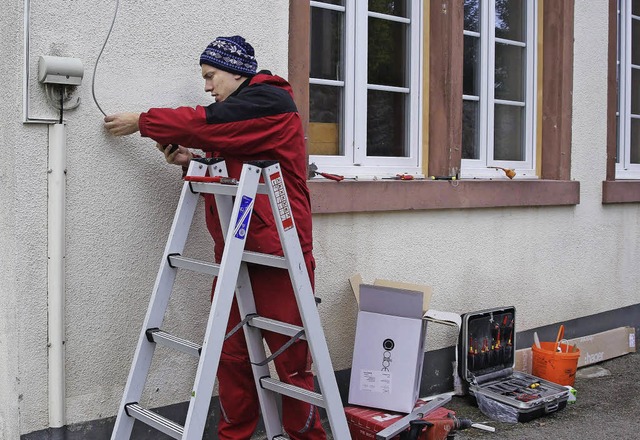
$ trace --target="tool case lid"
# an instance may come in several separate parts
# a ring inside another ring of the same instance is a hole
[[[515,365],[515,326],[516,320],[515,307],[508,306],[467,313],[461,316],[462,320],[459,345],[460,373],[461,377],[469,383],[480,383],[490,378],[498,377],[511,374]]]

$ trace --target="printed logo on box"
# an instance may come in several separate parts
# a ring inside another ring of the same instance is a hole
[[[388,372],[391,365],[392,360],[391,356],[391,352],[395,346],[394,340],[390,339],[385,339],[382,345],[384,350],[382,358],[382,371],[386,371]]]
[[[395,419],[400,417],[400,415],[394,414],[384,414],[380,415],[377,415],[371,418],[374,420],[380,422],[384,422]]]
[[[360,391],[366,391],[387,394],[391,394],[392,378],[392,373],[383,371],[367,370],[361,370],[360,379]]]
[[[593,354],[589,354],[588,351],[585,355],[585,364],[588,364],[600,362],[604,360],[604,352],[600,352]]]
[[[234,236],[240,239],[244,239],[246,235],[248,227],[250,215],[252,211],[253,203],[253,199],[247,196],[243,196],[242,198],[238,216],[234,230]]]

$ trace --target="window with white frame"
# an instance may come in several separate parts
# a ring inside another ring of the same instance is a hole
[[[618,136],[616,162],[616,179],[640,179],[640,0],[618,0],[618,7],[618,95]]]
[[[504,176],[504,173],[497,173],[495,167],[515,169],[518,177],[535,177],[536,52],[537,0],[464,0],[463,118],[461,177],[489,177]]]
[[[399,173],[419,174],[421,170],[421,104],[420,100],[422,37],[422,0],[326,0],[311,2],[309,106],[309,158],[323,171],[356,176],[381,176]]]

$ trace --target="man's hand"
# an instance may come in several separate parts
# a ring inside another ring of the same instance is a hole
[[[117,113],[112,115],[105,116],[104,121],[104,126],[112,135],[121,136],[133,134],[139,130],[139,121],[140,113],[125,112],[121,113]]]
[[[174,144],[170,144],[164,145],[157,142],[156,147],[164,153],[166,161],[170,164],[179,165],[184,167],[188,166],[193,156],[189,149],[185,147]]]

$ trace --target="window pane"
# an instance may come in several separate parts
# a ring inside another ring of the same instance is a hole
[[[343,0],[319,0],[323,3],[326,3],[335,5],[344,6],[345,1]]]
[[[402,87],[406,86],[406,66],[408,65],[406,53],[406,25],[391,21],[372,18],[369,19],[368,42],[368,83],[371,84],[395,86]]]
[[[495,0],[495,34],[496,38],[502,38],[521,42],[525,42],[526,28],[526,4],[525,0]]]
[[[372,90],[369,89],[367,99],[367,156],[407,157],[406,144],[406,101],[407,95],[400,93],[396,93]]]
[[[640,0],[633,0],[632,3],[632,14],[640,16]]]
[[[479,117],[479,101],[469,101],[465,100],[463,103],[463,117],[462,140],[462,159],[479,159],[479,129],[478,125]]]
[[[310,77],[320,79],[339,80],[343,80],[342,64],[343,19],[344,14],[340,12],[318,8],[311,8],[310,52]]]
[[[495,99],[501,99],[522,102],[524,99],[524,69],[525,49],[521,47],[498,43],[496,43],[495,50]]]
[[[464,36],[464,47],[463,70],[463,94],[470,95],[479,96],[479,84],[480,76],[479,65],[480,61],[479,46],[479,38],[472,36]]]
[[[464,30],[479,32],[480,26],[480,7],[479,0],[464,0]]]
[[[344,155],[343,142],[341,142],[342,134],[343,106],[343,88],[310,84],[309,89],[310,102],[309,145],[309,154],[316,155]]]
[[[631,71],[631,88],[629,91],[631,95],[631,113],[636,115],[640,115],[640,69],[632,68]]]
[[[630,157],[630,163],[635,164],[640,164],[640,119],[631,118],[631,134]]]
[[[631,54],[632,64],[640,65],[640,20],[634,19],[632,21],[632,29],[631,50]]]
[[[368,11],[391,15],[403,17],[407,17],[406,1],[376,0],[369,0],[368,7]]]
[[[494,120],[494,160],[522,161],[525,159],[524,148],[524,107],[501,105],[495,105]]]

